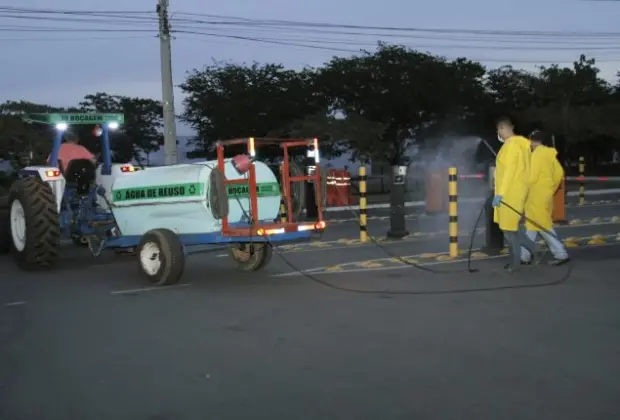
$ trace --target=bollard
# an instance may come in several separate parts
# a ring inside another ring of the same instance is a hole
[[[448,204],[449,224],[449,257],[458,257],[459,252],[458,249],[458,205],[457,207],[458,199],[458,181],[457,168],[451,167],[448,172],[448,191],[449,195],[448,198],[449,206]]]
[[[364,166],[360,166],[358,171],[359,179],[359,200],[360,222],[360,240],[362,243],[367,242],[368,238],[367,225],[367,199],[366,195],[367,191],[367,180],[366,169]]]
[[[280,217],[281,223],[286,223],[287,221],[286,206],[284,202],[284,197],[281,198],[280,209]]]
[[[580,177],[579,196],[579,205],[584,205],[585,203],[585,177],[584,179],[585,173],[585,159],[582,155],[579,158],[579,173]]]

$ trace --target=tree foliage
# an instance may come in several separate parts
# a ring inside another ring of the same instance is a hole
[[[185,95],[181,120],[195,130],[194,156],[213,156],[216,141],[241,137],[320,137],[324,155],[337,155],[349,149],[356,158],[378,160],[392,164],[399,163],[411,147],[433,149],[444,137],[475,136],[494,138],[494,120],[503,114],[515,117],[518,129],[524,134],[533,128],[542,128],[554,133],[562,156],[575,158],[577,154],[611,155],[612,148],[620,148],[620,129],[617,117],[620,107],[620,82],[613,84],[602,79],[595,61],[582,55],[570,66],[542,66],[533,71],[525,71],[508,65],[493,69],[466,58],[451,59],[395,45],[379,44],[374,51],[363,51],[350,57],[334,57],[319,68],[290,69],[275,63],[236,64],[215,62],[201,69],[191,71],[180,87]],[[88,96],[74,109],[86,111],[125,112],[127,124],[114,136],[112,146],[118,159],[136,158],[139,153],[156,150],[161,143],[161,104],[153,100],[96,93]],[[8,102],[0,106],[0,159],[14,159],[19,151],[31,150],[34,159],[45,158],[51,136],[47,128],[25,124],[19,118],[20,113],[36,110],[61,111],[46,106],[22,102]],[[84,128],[81,134],[85,141],[98,150],[90,128]]]
[[[494,120],[503,114],[515,117],[522,132],[539,127],[554,132],[564,151],[572,148],[574,144],[596,138],[620,138],[616,116],[620,105],[620,89],[602,79],[594,60],[582,56],[570,66],[539,67],[536,71],[519,70],[508,65],[489,70],[480,63],[463,58],[450,60],[443,57],[394,45],[379,44],[376,50],[348,57],[335,57],[320,68],[295,71],[276,64],[241,64],[219,63],[191,72],[182,87],[187,96],[182,118],[197,131],[195,142],[199,154],[208,154],[219,139],[271,135],[280,136],[317,136],[328,145],[327,152],[337,154],[350,147],[356,157],[381,160],[393,164],[398,163],[412,145],[431,149],[438,144],[436,139],[448,136],[494,136]]]
[[[142,160],[142,155],[158,150],[163,141],[161,130],[163,126],[162,109],[160,102],[150,99],[108,95],[104,92],[86,95],[83,101],[74,107],[62,108],[22,101],[20,102],[10,101],[0,104],[0,160],[11,160],[15,168],[29,163],[36,164],[43,164],[50,152],[53,136],[53,129],[47,125],[23,122],[22,118],[24,114],[35,113],[74,112],[119,112],[125,114],[125,122],[117,132],[111,134],[111,147],[115,161]],[[79,125],[71,128],[79,135],[82,143],[94,153],[100,153],[100,139],[93,136],[93,126]]]
[[[224,63],[216,63],[202,69],[191,72],[181,87],[186,96],[184,101],[185,109],[181,119],[191,126],[196,132],[196,156],[213,156],[215,141],[246,137],[265,137],[274,132],[281,132],[284,136],[287,127],[311,115],[317,114],[322,108],[319,97],[313,94],[313,72],[309,70],[296,71],[284,69],[283,65],[254,63],[248,66]]]

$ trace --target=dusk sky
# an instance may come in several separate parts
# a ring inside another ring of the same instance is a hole
[[[217,60],[240,62],[280,62],[290,67],[317,66],[336,55],[351,55],[349,51],[334,51],[327,48],[355,51],[363,48],[370,49],[380,39],[451,57],[464,56],[480,60],[490,68],[508,64],[533,70],[534,63],[571,62],[582,52],[598,59],[604,77],[613,80],[620,61],[620,2],[596,2],[565,0],[512,1],[494,0],[438,0],[432,1],[392,0],[375,1],[361,0],[228,0],[224,1],[170,0],[173,30],[266,39],[277,42],[312,45],[317,48],[271,44],[200,34],[177,34],[173,42],[173,69],[175,83],[183,82],[186,72]],[[0,10],[0,34],[1,56],[0,101],[23,100],[64,106],[76,104],[85,94],[101,91],[113,94],[161,98],[159,47],[155,14],[156,1],[144,0],[73,1],[23,0],[9,2],[0,0],[0,7],[11,7],[75,11],[142,12],[109,19],[97,18],[96,22],[77,21],[86,17],[74,15],[39,15]],[[221,15],[241,18],[298,21],[367,26],[505,31],[569,31],[577,33],[574,37],[510,34],[469,35],[461,33],[419,32],[381,32],[390,36],[377,35],[377,30],[342,29],[356,34],[334,35],[329,29],[256,27],[251,25],[225,25],[209,23],[231,21],[224,18],[203,15]],[[182,111],[182,94],[176,89],[177,114]],[[612,32],[605,36],[592,37],[584,32]],[[178,126],[179,135],[191,134],[187,127]]]

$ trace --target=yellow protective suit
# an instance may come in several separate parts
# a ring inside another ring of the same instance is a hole
[[[504,201],[519,212],[523,213],[528,190],[528,181],[530,174],[531,143],[527,138],[520,136],[514,136],[507,139],[501,148],[496,159],[495,186],[495,195],[501,195]],[[517,213],[512,209],[502,204],[494,210],[494,220],[499,226],[501,230],[514,232],[518,231],[522,216]]]
[[[553,148],[544,146],[539,146],[532,152],[531,159],[530,176],[528,181],[529,187],[529,193],[525,204],[526,226],[527,230],[540,231],[541,227],[546,230],[551,230],[553,226],[552,214],[553,210],[554,196],[564,176],[564,171],[557,159],[557,150]]]

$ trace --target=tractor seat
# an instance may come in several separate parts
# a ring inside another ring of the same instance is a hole
[[[75,188],[77,195],[87,195],[89,192],[91,187],[94,183],[96,178],[96,169],[95,165],[91,160],[85,159],[75,159],[70,161],[68,165],[64,171],[64,175],[68,186]],[[63,166],[61,165],[61,171]]]

